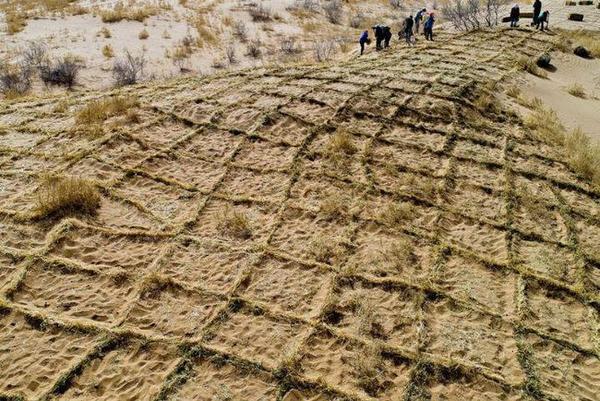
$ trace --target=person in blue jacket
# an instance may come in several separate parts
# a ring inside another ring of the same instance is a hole
[[[426,21],[425,20],[424,27],[424,31],[426,40],[430,40],[433,41],[433,28],[435,20],[434,14],[432,13],[431,13]]]
[[[365,49],[365,45],[369,43],[368,30],[365,30],[361,35],[359,41],[360,47],[361,49],[360,54],[363,55]]]

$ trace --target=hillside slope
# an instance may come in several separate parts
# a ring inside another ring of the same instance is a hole
[[[135,96],[137,101],[98,116],[100,92],[8,103],[0,110],[0,306],[0,399],[49,400],[286,400],[595,400],[600,392],[599,328],[600,248],[599,192],[569,169],[562,151],[537,140],[516,116],[486,100],[486,89],[513,74],[517,57],[534,57],[549,46],[547,37],[521,29],[438,37],[436,42],[372,55],[334,65],[275,67],[124,89],[118,96]],[[34,212],[40,178],[46,174],[83,176],[98,185],[103,196],[97,214],[38,219]]]

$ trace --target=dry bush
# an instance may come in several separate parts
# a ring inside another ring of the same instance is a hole
[[[296,43],[296,38],[292,37],[287,37],[282,39],[280,48],[283,53],[291,55],[292,54],[296,54],[301,52],[302,50],[300,45]]]
[[[138,8],[126,8],[122,2],[117,2],[112,10],[102,10],[99,15],[103,23],[115,23],[124,20],[143,22],[149,17],[157,14],[158,12],[157,7],[145,6]]]
[[[592,142],[579,128],[571,132],[567,132],[554,111],[544,107],[540,101],[537,99],[529,103],[530,107],[533,107],[532,113],[525,118],[525,125],[532,130],[538,139],[551,144],[560,146],[564,146],[567,162],[573,171],[584,179],[590,181],[595,187],[600,187],[600,145]]]
[[[107,58],[111,58],[114,57],[114,51],[111,45],[110,44],[106,44],[108,45],[103,46],[102,51],[103,56]]]
[[[170,57],[174,65],[181,71],[185,71],[185,66],[190,57],[192,53],[192,49],[190,47],[183,45],[176,46],[174,50],[170,53]]]
[[[75,58],[70,56],[66,56],[63,58],[55,62],[50,62],[46,65],[41,67],[40,72],[40,77],[44,84],[49,85],[63,86],[71,89],[77,82],[77,76],[83,65]]]
[[[225,56],[229,64],[236,64],[238,60],[237,59],[236,51],[235,47],[233,43],[231,43],[226,47],[225,52]]]
[[[105,38],[111,38],[112,35],[110,30],[106,27],[104,27],[100,30],[100,34]]]
[[[451,21],[456,29],[468,31],[478,29],[484,26],[491,27],[498,25],[500,8],[508,2],[505,0],[450,0],[444,4],[441,10],[444,16]]]
[[[318,62],[323,62],[328,60],[332,58],[335,54],[337,50],[336,42],[333,40],[323,40],[314,42],[313,49],[314,58]]]
[[[211,31],[210,25],[203,14],[199,13],[193,16],[189,21],[189,24],[197,30],[198,36],[196,40],[197,47],[204,47],[204,45],[215,45],[218,43],[218,39],[216,35]]]
[[[125,56],[115,61],[112,69],[112,73],[116,86],[122,86],[135,84],[143,77],[146,60],[144,54],[138,56],[134,56],[128,51],[126,51]]]
[[[329,22],[333,24],[341,24],[343,17],[343,6],[341,0],[328,0],[323,6],[323,10]]]
[[[128,111],[140,105],[137,99],[132,97],[127,97],[117,96],[105,99],[91,101],[76,114],[76,124],[81,125],[98,124],[103,122],[112,117],[126,114]]]
[[[556,44],[557,43],[564,43],[573,42],[574,47],[581,46],[585,47],[590,53],[592,57],[600,58],[600,33],[596,31],[580,30],[560,30],[561,40],[557,40]],[[567,51],[571,51],[570,46]]]
[[[273,18],[272,14],[271,9],[267,7],[262,3],[258,4],[252,4],[249,9],[249,13],[251,17],[254,22],[267,22],[272,20]]]
[[[358,149],[354,143],[352,135],[343,130],[339,130],[330,137],[326,145],[325,151],[325,155],[329,158],[337,158],[341,156],[348,156],[352,155],[356,153]]]
[[[542,78],[546,78],[547,76],[546,72],[540,69],[537,65],[535,60],[526,56],[518,58],[515,62],[515,67],[519,69],[530,73],[534,75]]]
[[[564,137],[565,129],[555,112],[540,105],[540,101],[536,100],[531,106],[535,107],[532,113],[525,117],[525,125],[536,134],[537,138],[547,143],[558,145],[561,145],[564,141]]]
[[[40,69],[44,66],[48,64],[49,60],[48,55],[48,49],[45,43],[38,41],[31,41],[25,49],[23,49],[22,54],[23,64],[32,69]]]
[[[73,214],[94,214],[100,205],[101,198],[98,190],[92,183],[87,180],[75,177],[61,176],[44,176],[37,193],[36,206],[34,212],[35,218],[58,217]]]
[[[226,207],[218,218],[217,228],[224,234],[233,237],[243,239],[247,239],[252,237],[252,229],[250,220],[247,215],[242,212],[234,210],[230,207]]]
[[[0,65],[0,92],[7,98],[15,98],[24,95],[30,90],[32,82],[32,75],[33,71],[26,65],[11,63],[5,60]]]
[[[148,38],[149,36],[148,30],[144,29],[138,34],[138,38],[141,40],[144,40]]]
[[[247,44],[246,49],[246,55],[253,58],[257,59],[261,57],[262,56],[262,52],[261,48],[262,44],[260,40],[259,39],[255,39]]]
[[[571,85],[567,88],[567,92],[573,96],[581,98],[586,98],[586,95],[585,90],[583,86],[577,83]]]
[[[591,141],[590,138],[579,129],[577,129],[566,135],[565,140],[565,145],[568,157],[568,162],[571,167],[578,175],[592,183],[595,187],[600,187],[600,145]]]
[[[6,32],[10,35],[16,34],[24,29],[26,25],[26,16],[24,13],[13,10],[9,10],[5,12]]]
[[[233,35],[241,41],[246,43],[248,35],[248,30],[246,25],[243,21],[239,20],[236,20],[233,24]]]

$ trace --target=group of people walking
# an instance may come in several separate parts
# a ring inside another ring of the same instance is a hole
[[[533,16],[531,26],[534,26],[542,31],[548,29],[549,15],[549,11],[546,10],[542,13],[542,4],[541,0],[536,0],[533,4]],[[510,15],[510,27],[518,27],[518,22],[520,18],[520,9],[518,4],[516,4],[511,8]]]
[[[435,17],[433,13],[427,14],[427,10],[424,8],[417,12],[414,18],[410,15],[404,20],[402,30],[398,32],[399,39],[404,38],[409,45],[414,45],[421,23],[423,26],[423,30],[426,40],[433,40],[433,28],[435,21]],[[388,47],[393,35],[390,26],[378,24],[372,27],[375,36],[376,46],[376,50],[380,50]],[[370,43],[369,33],[366,29],[361,35],[359,39],[360,49],[360,54],[364,54],[365,46]]]

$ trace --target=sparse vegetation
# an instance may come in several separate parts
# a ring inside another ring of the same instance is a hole
[[[74,57],[70,56],[66,56],[61,59],[53,63],[49,63],[46,65],[41,67],[40,71],[40,75],[42,82],[47,85],[65,86],[70,90],[77,82],[77,76],[83,65]]]
[[[138,34],[138,38],[141,40],[143,40],[148,39],[149,35],[148,31],[145,29],[144,29]]]
[[[586,98],[585,88],[581,85],[576,83],[575,84],[569,85],[567,88],[567,92],[573,96],[581,98]]]
[[[114,51],[111,45],[107,44],[108,45],[103,46],[102,51],[103,56],[106,58],[110,58],[114,57]]]
[[[94,214],[100,205],[100,194],[96,187],[90,182],[81,178],[64,176],[48,176],[43,177],[37,193],[37,202],[33,217],[37,218],[60,217],[72,214]]]
[[[267,22],[272,20],[273,16],[270,8],[266,7],[263,3],[255,4],[251,4],[249,9],[249,13],[251,17],[254,22]]]
[[[219,216],[218,221],[218,229],[225,235],[241,239],[248,239],[252,237],[252,228],[250,219],[246,214],[231,207],[226,207]]]
[[[146,60],[144,54],[138,56],[134,56],[128,51],[126,51],[125,56],[115,61],[112,69],[112,73],[116,86],[123,86],[136,84],[143,76],[146,64]]]
[[[101,123],[112,117],[123,115],[132,109],[139,106],[138,100],[132,97],[117,96],[99,100],[91,101],[78,112],[76,116],[76,123],[80,125],[97,124]]]
[[[532,74],[541,78],[547,78],[547,73],[539,68],[535,60],[531,58],[525,57],[521,57],[515,61],[515,65],[517,69],[528,72]]]

